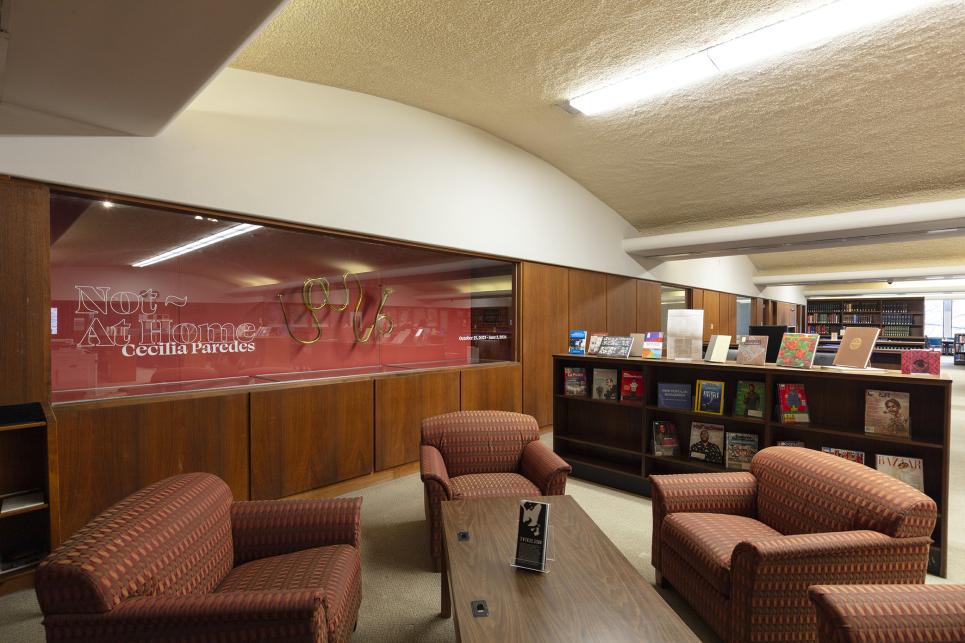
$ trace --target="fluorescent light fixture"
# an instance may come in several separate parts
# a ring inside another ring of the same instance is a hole
[[[165,252],[140,261],[131,265],[134,267],[145,267],[218,243],[239,235],[261,228],[262,226],[244,223],[246,224],[239,224],[204,237],[195,241],[172,249]]]
[[[948,228],[946,229],[929,230],[925,233],[929,234],[941,234],[957,232],[960,228]]]
[[[726,42],[709,47],[687,57],[617,83],[568,100],[569,106],[587,115],[599,114],[661,94],[665,94],[725,72],[792,51],[819,46],[843,34],[863,29],[922,8],[940,0],[836,0],[810,11],[760,28]]]
[[[110,208],[114,207],[114,203],[108,200],[105,200],[101,202],[102,207],[106,208]]]

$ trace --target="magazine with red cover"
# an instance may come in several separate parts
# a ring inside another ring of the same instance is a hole
[[[904,374],[927,374],[936,376],[940,376],[941,364],[941,355],[939,350],[932,350],[914,349],[910,350],[902,351],[901,358],[901,372]]]
[[[806,395],[804,385],[795,383],[791,384],[786,384],[782,383],[778,385],[778,393],[781,415],[781,419],[783,423],[809,422],[809,413]]]
[[[621,378],[621,400],[628,401],[641,401],[643,397],[643,376],[641,371],[627,370],[623,370]]]

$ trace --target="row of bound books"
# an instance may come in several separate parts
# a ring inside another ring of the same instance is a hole
[[[642,401],[644,388],[642,372],[638,370],[601,368],[592,368],[592,386],[590,398],[604,400]],[[588,397],[588,382],[587,369],[582,367],[564,367],[564,395],[575,397]]]

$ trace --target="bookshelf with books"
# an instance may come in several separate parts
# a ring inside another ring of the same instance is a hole
[[[591,356],[558,355],[553,358],[557,392],[554,409],[554,450],[574,467],[573,475],[630,491],[649,495],[649,475],[658,474],[729,471],[744,467],[755,443],[759,449],[788,442],[815,449],[862,452],[865,464],[874,468],[879,457],[921,464],[924,492],[937,502],[940,516],[933,537],[935,543],[930,563],[930,573],[945,575],[947,552],[948,483],[951,382],[948,378],[903,375],[894,371],[844,371],[739,365],[734,362],[718,363],[631,358],[598,358]],[[566,396],[564,369],[575,367],[591,372],[596,368],[637,371],[642,374],[643,402],[627,402]],[[869,390],[889,392],[906,407],[908,436],[865,431],[866,395]],[[806,395],[806,415],[790,412],[779,403],[799,384]],[[662,434],[674,434],[673,447],[654,446],[654,423]],[[713,384],[703,404],[698,397],[700,382]],[[722,392],[719,408],[715,401],[717,391]],[[749,405],[755,415],[747,415]],[[690,455],[694,446],[698,456]]]
[[[954,356],[953,360],[955,365],[965,365],[965,334],[960,333],[955,335],[953,353]]]
[[[839,333],[846,326],[869,326],[881,328],[881,338],[918,339],[924,340],[924,297],[911,298],[853,299],[808,299],[806,316],[807,332],[820,334],[830,338],[832,333]]]

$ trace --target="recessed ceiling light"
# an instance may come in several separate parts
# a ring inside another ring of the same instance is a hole
[[[927,280],[941,280],[946,278],[943,276],[929,276],[924,278]]]
[[[214,244],[262,227],[262,226],[251,224],[239,224],[223,230],[190,243],[175,248],[132,264],[133,267],[144,267],[158,263]]]
[[[744,34],[726,42],[709,47],[687,57],[597,90],[569,99],[569,105],[584,114],[593,115],[638,102],[656,95],[668,93],[719,74],[778,55],[823,44],[840,35],[872,26],[934,3],[939,0],[837,0],[800,15],[777,22]]]

